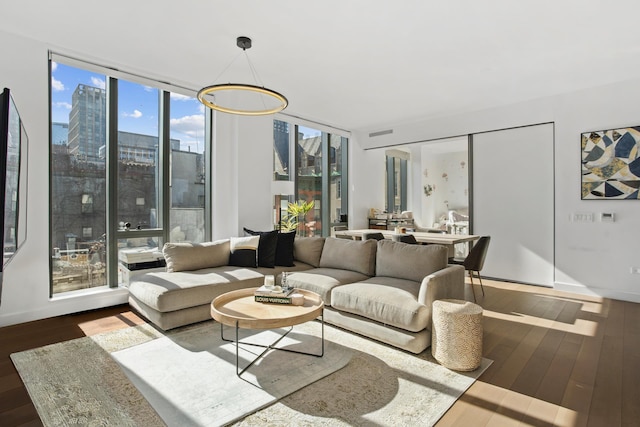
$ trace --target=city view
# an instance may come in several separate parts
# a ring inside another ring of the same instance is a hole
[[[52,286],[54,293],[82,288],[106,285],[107,200],[117,200],[117,219],[119,228],[152,229],[163,227],[159,222],[159,128],[162,119],[159,115],[160,90],[124,80],[118,80],[117,180],[116,190],[107,187],[107,121],[106,76],[60,64],[53,63],[51,81],[51,144],[51,208]],[[172,240],[198,242],[204,240],[204,181],[205,177],[204,108],[196,99],[171,93],[170,102],[171,200],[169,224]],[[159,236],[118,240],[119,258],[136,248],[151,253],[158,253],[161,242]]]

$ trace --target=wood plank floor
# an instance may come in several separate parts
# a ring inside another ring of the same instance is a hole
[[[439,421],[438,426],[640,426],[640,304],[565,293],[544,288],[484,280],[485,297],[476,283],[477,302],[484,307],[484,355],[495,362]],[[124,306],[109,308],[0,328],[0,426],[37,426],[41,424],[35,409],[9,357],[11,353],[84,336],[131,326],[145,322]]]

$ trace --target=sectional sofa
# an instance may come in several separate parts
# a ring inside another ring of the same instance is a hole
[[[294,237],[292,258],[282,266],[264,259],[266,255],[272,255],[272,245],[267,245],[267,240],[273,238],[270,233],[239,241],[240,237],[202,244],[166,243],[163,249],[168,271],[149,273],[140,276],[130,284],[129,305],[163,330],[210,319],[210,303],[217,295],[236,289],[262,286],[265,275],[270,274],[277,276],[284,271],[292,272],[288,276],[293,286],[318,293],[325,302],[324,318],[326,322],[414,353],[420,353],[431,344],[431,313],[433,301],[447,298],[464,299],[464,267],[447,264],[447,249],[439,245],[413,245],[386,240],[378,241],[371,240],[357,241],[333,238],[309,237]],[[245,266],[243,259],[255,262],[255,266]]]

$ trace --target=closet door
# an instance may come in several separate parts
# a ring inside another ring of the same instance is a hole
[[[482,275],[488,277],[553,287],[554,276],[554,124],[537,125],[473,135],[472,151],[473,201],[472,225],[474,234],[492,236]]]

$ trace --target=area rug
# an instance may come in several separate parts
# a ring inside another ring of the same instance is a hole
[[[344,367],[351,359],[353,350],[325,339],[323,358],[271,349],[239,377],[236,371],[236,344],[221,340],[219,324],[211,324],[186,330],[123,350],[112,353],[112,357],[118,362],[131,381],[149,402],[168,426],[191,426],[226,425],[260,409]],[[318,333],[313,335],[292,331],[276,346],[296,351],[322,354],[322,343]],[[241,341],[265,345],[273,343],[287,330],[282,329],[275,331],[251,331],[241,330]],[[239,365],[241,370],[264,351],[262,347],[244,344],[239,347]],[[305,326],[320,332],[320,323]],[[226,328],[229,336],[234,335],[233,328]]]
[[[465,373],[451,371],[435,363],[428,350],[417,356],[326,325],[325,334],[328,355],[332,345],[351,349],[351,360],[345,367],[253,413],[234,423],[235,426],[272,425],[362,425],[366,426],[397,425],[433,425],[490,364],[491,360],[485,359],[476,371]],[[219,335],[219,324],[207,322],[164,335],[148,325],[144,325],[56,344],[11,355],[45,426],[82,425],[154,426],[166,425],[147,400],[128,378],[110,354],[154,340],[182,336],[198,336],[201,330],[207,331],[207,336]],[[277,363],[281,356],[269,357],[244,374],[251,374],[244,380],[255,381],[251,387],[274,388],[260,376],[260,369]],[[293,340],[302,340],[298,334],[317,335],[319,329],[317,321],[295,327]],[[205,378],[220,388],[227,388],[215,372]],[[227,363],[235,371],[235,355],[227,352]],[[200,425],[219,425],[218,421],[211,419]],[[202,401],[202,392],[194,387],[193,392]],[[193,420],[187,420],[185,425],[199,425]],[[274,352],[288,357],[290,353]],[[189,410],[176,408],[186,414]],[[153,359],[162,358],[157,353]]]

